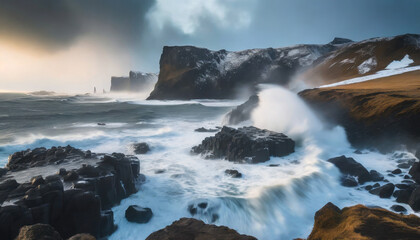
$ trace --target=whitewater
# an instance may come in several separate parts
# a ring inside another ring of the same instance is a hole
[[[307,237],[313,226],[315,212],[328,202],[332,202],[340,208],[360,203],[370,206],[378,206],[389,209],[395,203],[395,199],[382,199],[361,189],[340,186],[340,173],[327,159],[343,155],[354,158],[369,170],[375,169],[386,176],[388,172],[397,168],[397,160],[401,158],[415,158],[412,154],[404,152],[384,154],[374,151],[365,150],[357,154],[347,141],[344,129],[339,126],[332,127],[321,122],[296,94],[280,87],[264,86],[259,94],[261,104],[253,111],[251,120],[243,124],[285,133],[297,142],[295,153],[284,157],[272,157],[268,162],[257,164],[237,164],[223,160],[206,160],[202,157],[190,153],[191,148],[215,133],[194,132],[199,127],[212,128],[221,126],[225,114],[242,101],[195,100],[187,101],[145,101],[143,96],[129,95],[67,95],[35,96],[27,94],[0,93],[0,165],[5,165],[9,154],[29,148],[71,145],[75,147],[99,153],[120,152],[133,155],[132,143],[147,142],[151,147],[151,152],[138,156],[141,164],[140,172],[146,176],[146,182],[138,183],[139,191],[126,199],[112,209],[118,229],[109,239],[145,239],[149,234],[170,224],[181,217],[194,217],[207,222],[230,227],[242,234],[247,234],[265,240]],[[154,214],[150,222],[143,224],[129,223],[124,216],[125,209],[132,204],[151,208]],[[196,216],[192,216],[187,208],[204,202],[209,205],[206,209],[198,209]],[[224,174],[225,169],[236,169],[244,175],[241,179],[232,178]],[[386,178],[393,183],[400,183],[403,177]],[[30,174],[22,173],[21,179],[30,178]],[[408,213],[413,213],[409,206],[401,204],[408,209]]]

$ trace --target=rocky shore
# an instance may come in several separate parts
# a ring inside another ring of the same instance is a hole
[[[68,147],[39,148],[17,152],[12,154],[0,180],[0,199],[2,204],[0,208],[0,232],[3,239],[15,239],[21,227],[39,223],[51,225],[64,239],[80,233],[86,233],[98,238],[105,237],[113,233],[117,227],[114,223],[113,214],[111,207],[117,204],[123,199],[137,191],[136,185],[140,175],[140,161],[135,157],[117,153],[109,155],[97,154],[67,146]],[[45,176],[39,175],[31,177],[30,181],[18,183],[14,178],[27,168],[35,168],[40,172],[47,166],[53,165],[56,173]],[[59,167],[63,165],[74,167],[68,170]]]

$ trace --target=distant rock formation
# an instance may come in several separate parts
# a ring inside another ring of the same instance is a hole
[[[165,228],[155,232],[148,236],[145,240],[192,240],[196,239],[205,240],[234,240],[256,240],[256,238],[249,236],[240,234],[233,230],[223,226],[218,226],[214,225],[206,224],[202,221],[191,218],[181,218]]]
[[[190,46],[164,46],[160,61],[160,69],[159,78],[152,93],[150,94],[149,99],[224,99],[235,98],[240,92],[245,91],[255,92],[257,83],[273,83],[282,85],[286,85],[297,72],[313,64],[315,60],[343,46],[343,44],[338,44],[330,43],[325,45],[298,45],[290,47],[280,48],[254,49],[236,52],[232,52],[224,50],[212,51],[207,49]]]
[[[130,71],[128,77],[111,77],[111,87],[110,91],[113,92],[123,91],[132,92],[140,92],[144,90],[145,89],[149,89],[152,85],[156,83],[157,79],[157,74],[151,73],[146,73],[140,72]]]
[[[414,215],[402,215],[394,213],[384,209],[376,208],[371,208],[361,205],[357,205],[340,209],[332,203],[328,203],[322,208],[315,213],[315,223],[311,233],[307,239],[309,240],[330,239],[358,239],[363,240],[386,239],[420,239],[420,218]]]

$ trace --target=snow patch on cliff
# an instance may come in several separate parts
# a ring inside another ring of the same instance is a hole
[[[364,74],[369,72],[373,70],[376,67],[377,63],[376,59],[373,57],[370,58],[366,60],[358,66],[358,70],[360,74]]]

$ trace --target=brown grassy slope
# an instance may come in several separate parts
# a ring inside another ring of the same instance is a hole
[[[407,34],[389,38],[382,38],[374,40],[369,40],[353,43],[339,49],[323,59],[320,59],[318,64],[313,68],[304,73],[301,78],[303,79],[307,79],[306,83],[316,86],[337,82],[348,79],[371,74],[377,71],[382,70],[388,66],[393,60],[401,60],[407,53],[414,62],[412,65],[420,65],[420,35]],[[358,66],[368,59],[373,57],[376,59],[377,63],[376,67],[372,68],[372,71],[362,74],[359,73]],[[349,62],[350,59],[354,62]]]
[[[319,112],[325,119],[344,126],[348,135],[350,142],[354,145],[365,145],[380,138],[388,138],[383,140],[401,141],[402,144],[409,140],[419,141],[420,137],[420,70],[407,73],[359,83],[333,87],[313,89],[302,91],[299,95],[303,98]]]
[[[341,210],[331,203],[328,203],[315,214],[315,224],[308,240],[325,240],[348,239],[366,240],[381,239],[381,240],[392,239],[409,240],[420,239],[420,218],[414,215],[410,215],[406,216],[397,214],[384,209],[374,208],[368,208],[362,205],[357,205],[345,208]]]

